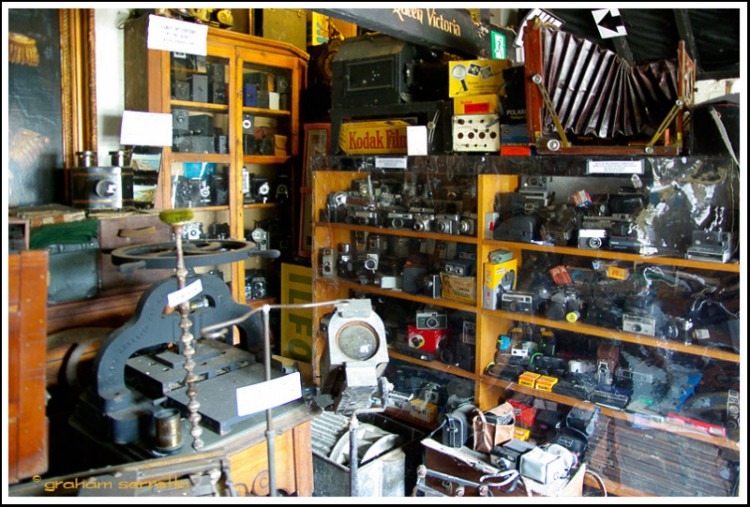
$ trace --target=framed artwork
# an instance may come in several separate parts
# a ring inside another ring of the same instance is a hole
[[[301,206],[300,211],[300,217],[298,255],[307,258],[311,258],[312,246],[312,183],[313,159],[317,156],[325,156],[328,152],[330,141],[331,123],[310,123],[304,125],[304,141],[302,175],[300,191]]]
[[[67,202],[67,172],[63,170],[74,166],[76,151],[96,150],[95,68],[93,62],[94,26],[93,9],[23,9],[13,8],[8,10],[8,112],[8,141],[9,155],[7,188],[9,206],[21,206],[43,204],[62,200]]]

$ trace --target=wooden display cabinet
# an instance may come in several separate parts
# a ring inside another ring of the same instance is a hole
[[[300,97],[307,80],[308,54],[289,44],[212,27],[208,28],[206,56],[198,56],[148,49],[146,45],[149,15],[128,21],[125,28],[126,67],[125,72],[125,109],[161,113],[171,113],[173,118],[173,146],[164,148],[158,188],[157,209],[194,208],[202,231],[193,232],[207,238],[252,240],[251,233],[257,228],[267,231],[269,223],[275,226],[269,242],[258,247],[279,249],[284,255],[293,253],[295,230],[282,225],[294,223],[296,175],[300,138]],[[278,294],[278,263],[250,256],[246,261],[213,268],[222,271],[237,301],[246,302],[245,281],[246,269],[267,270],[268,294]]]

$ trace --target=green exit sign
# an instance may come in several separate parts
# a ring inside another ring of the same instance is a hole
[[[492,59],[507,59],[506,38],[504,34],[495,31],[491,31],[492,43],[491,49],[492,51]]]

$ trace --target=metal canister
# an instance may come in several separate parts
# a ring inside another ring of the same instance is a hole
[[[131,163],[132,151],[128,150],[118,150],[109,152],[111,158],[111,162],[112,166],[119,167],[130,167]]]
[[[134,206],[133,191],[133,169],[128,167],[79,167],[71,169],[71,195],[72,205],[77,208],[111,210],[117,210]]]
[[[83,151],[76,152],[77,166],[83,168],[87,168],[94,167],[98,165],[98,159],[96,151],[87,150]]]
[[[182,445],[182,435],[181,416],[179,410],[172,408],[166,408],[158,411],[154,414],[155,428],[155,449],[162,452],[171,452],[179,449]]]

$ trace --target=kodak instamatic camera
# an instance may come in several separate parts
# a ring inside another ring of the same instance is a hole
[[[407,342],[409,347],[430,354],[435,354],[440,350],[447,335],[445,329],[420,329],[411,325],[407,325]]]

